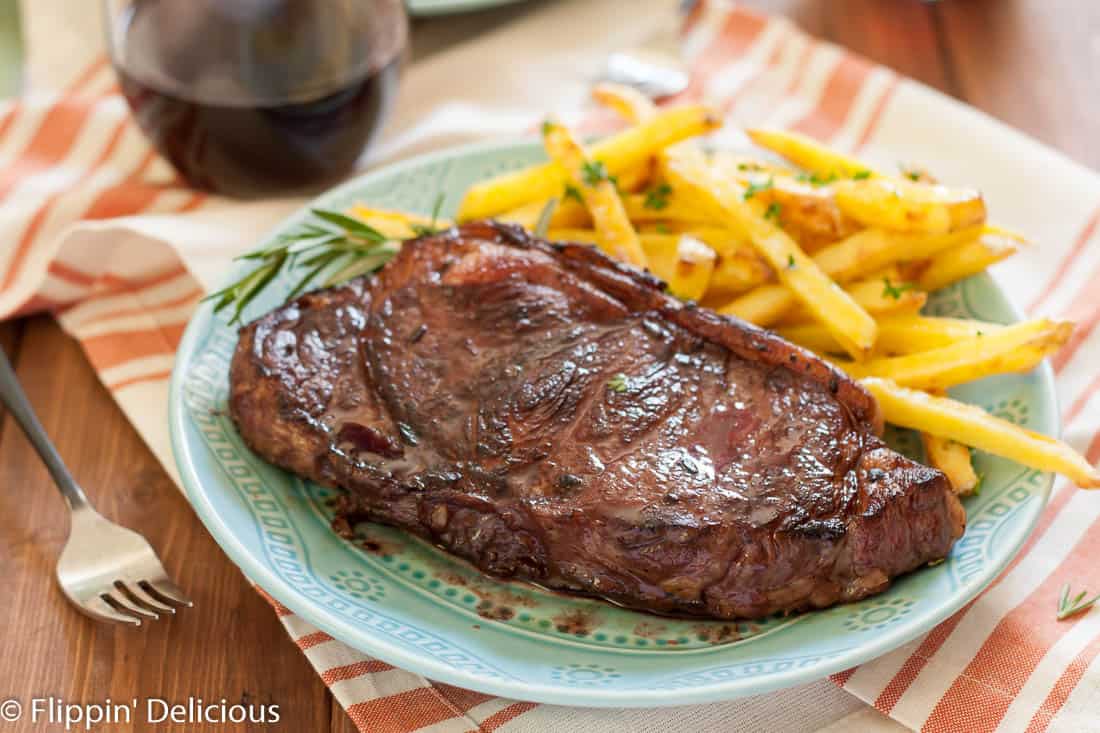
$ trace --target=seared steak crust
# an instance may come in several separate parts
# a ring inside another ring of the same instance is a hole
[[[545,586],[603,597],[639,609],[725,618],[758,617],[854,600],[885,589],[892,577],[944,557],[963,530],[964,513],[941,472],[915,463],[882,444],[876,403],[862,388],[822,360],[768,332],[667,297],[658,281],[615,263],[588,246],[544,243],[501,224],[473,224],[409,243],[376,277],[302,296],[243,328],[231,370],[230,409],[244,439],[260,456],[301,476],[346,490],[342,511],[353,521],[370,519],[417,533],[496,576],[529,579]]]

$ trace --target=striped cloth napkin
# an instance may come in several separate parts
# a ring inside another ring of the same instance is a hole
[[[96,13],[63,0],[24,2],[30,87],[21,99],[0,103],[0,317],[49,309],[79,342],[102,380],[169,472],[175,474],[166,431],[167,381],[179,337],[200,296],[220,280],[230,260],[300,201],[235,203],[189,190],[147,144],[128,115],[98,40]],[[362,731],[540,730],[592,726],[604,731],[725,730],[816,730],[854,712],[834,729],[958,731],[1100,731],[1100,611],[1058,623],[1053,612],[1063,583],[1100,590],[1100,499],[1059,480],[1040,524],[1017,559],[984,593],[931,633],[888,655],[822,683],[741,701],[663,711],[572,709],[505,700],[428,681],[347,648],[269,599],[289,633]],[[995,268],[995,276],[1031,314],[1077,320],[1078,332],[1053,362],[1064,412],[1065,438],[1094,462],[1100,459],[1100,299],[1100,177],[967,107],[838,48],[811,39],[785,21],[714,0],[698,4],[684,27],[682,50],[692,72],[692,86],[680,97],[713,102],[731,122],[723,136],[743,144],[738,125],[788,125],[888,167],[898,160],[918,161],[944,179],[981,187],[998,222],[1028,234],[1038,246]],[[610,51],[630,47],[675,21],[672,0],[639,0],[626,29],[612,0],[573,0],[542,6],[517,22],[419,63],[406,74],[394,125],[372,159],[375,163],[459,141],[529,132],[548,111],[587,130],[604,129],[610,118],[585,104],[586,90]],[[479,89],[454,90],[454,78],[479,78]],[[509,74],[484,74],[500,58],[510,58]],[[1033,170],[1045,170],[1042,187],[1021,184]],[[566,50],[553,39],[571,38]]]

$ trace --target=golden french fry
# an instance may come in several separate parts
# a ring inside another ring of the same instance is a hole
[[[942,390],[952,386],[997,374],[1028,371],[1064,344],[1074,329],[1071,323],[1037,319],[1003,327],[988,334],[961,340],[945,347],[903,356],[872,359],[863,363],[844,366],[855,377],[879,377],[889,379],[898,385],[931,390]]]
[[[374,208],[359,204],[355,204],[349,211],[350,215],[361,220],[384,235],[396,239],[408,239],[418,236],[424,227],[432,226],[432,220],[428,217],[401,211]],[[435,221],[435,228],[445,228],[451,226],[452,222],[448,219],[440,218]]]
[[[994,417],[978,407],[897,385],[887,379],[866,378],[859,381],[876,399],[887,422],[956,441],[1017,462],[1035,469],[1061,473],[1083,488],[1100,488],[1100,472],[1071,448],[1058,440],[1019,427],[1007,421]]]
[[[612,109],[625,120],[632,123],[638,123],[652,118],[657,113],[657,107],[649,98],[634,87],[611,83],[596,84],[592,91],[593,98],[599,103]]]
[[[801,134],[784,130],[757,128],[745,130],[749,137],[758,145],[776,153],[823,180],[828,180],[833,178],[872,177],[876,175],[875,171],[863,163],[829,148],[813,139]]]
[[[946,251],[960,247],[978,238],[982,233],[982,227],[973,227],[946,234],[934,235],[910,235],[884,231],[879,229],[867,229],[852,235],[815,253],[814,260],[831,277],[839,282],[846,282],[902,261],[922,260]]]
[[[719,255],[711,277],[707,295],[710,299],[708,307],[712,304],[722,305],[734,297],[758,286],[773,277],[771,269],[754,252],[748,256],[737,253]]]
[[[567,197],[560,198],[551,216],[551,226],[555,228],[585,228],[591,226],[592,222],[591,217],[586,209],[578,191],[575,197],[571,195]],[[533,230],[537,225],[540,216],[548,203],[548,199],[531,202],[499,215],[494,218],[502,222],[518,224],[529,230]]]
[[[933,317],[907,314],[889,316],[877,319],[879,331],[875,346],[875,353],[889,355],[906,355],[945,347],[962,340],[993,333],[1002,328],[999,324],[963,319]],[[786,339],[820,353],[843,353],[842,348],[820,324],[809,323],[779,328],[777,332]]]
[[[967,446],[953,440],[921,432],[921,437],[927,463],[945,474],[954,492],[960,496],[972,495],[980,480],[973,468],[970,451]]]
[[[931,259],[924,268],[917,281],[919,288],[929,291],[934,291],[983,271],[990,266],[1016,253],[1022,244],[1026,244],[1026,240],[1012,233],[993,227],[987,227],[978,239],[954,249],[945,250]]]
[[[822,322],[853,357],[862,358],[869,352],[874,343],[876,332],[874,320],[820,270],[813,260],[802,251],[794,240],[770,221],[753,210],[744,197],[748,193],[712,171],[704,156],[698,151],[675,146],[664,151],[664,168],[673,187],[682,187],[711,205],[721,208],[732,225],[746,233],[752,244],[777,274],[779,280],[802,301],[818,321]]]
[[[592,218],[599,237],[599,246],[611,256],[644,269],[646,265],[646,258],[637,234],[627,216],[614,184],[610,180],[604,164],[592,159],[564,126],[549,122],[544,128],[544,145],[550,157],[567,171],[573,184],[580,193]]]
[[[621,175],[634,168],[642,166],[659,151],[678,141],[714,130],[721,125],[718,115],[704,105],[686,105],[661,111],[650,120],[607,138],[592,146],[591,158],[602,163],[610,175]],[[506,174],[472,185],[466,192],[456,217],[460,222],[489,217],[518,207],[535,200],[545,200],[562,195],[567,179],[566,171],[552,161]]]
[[[632,221],[639,223],[666,222],[680,223],[687,226],[711,225],[722,216],[720,211],[714,211],[694,200],[677,195],[667,183],[658,183],[645,192],[623,196],[624,207]]]
[[[713,250],[697,239],[686,234],[677,236],[675,255],[667,274],[661,274],[654,263],[653,272],[666,281],[670,293],[678,298],[695,301],[699,300],[706,291],[715,266],[716,256]]]
[[[836,204],[831,188],[814,186],[789,176],[777,176],[771,173],[739,172],[731,177],[752,192],[751,201],[754,207],[798,241],[803,249],[817,250],[823,246],[832,244],[859,231],[863,227],[843,213]]]
[[[785,178],[795,179],[799,175],[796,170],[775,163],[728,150],[717,150],[710,154],[711,165],[721,175],[735,179],[752,173],[771,175],[778,179]]]
[[[844,289],[855,302],[868,313],[878,318],[885,316],[903,314],[917,314],[927,301],[927,294],[918,290],[911,284],[895,279],[894,269],[863,279],[845,284]],[[811,314],[802,307],[787,312],[779,322],[785,325],[809,323],[814,320]]]
[[[860,180],[841,180],[832,185],[839,210],[864,225],[894,231],[915,233],[940,234],[983,224],[986,216],[985,204],[980,193],[972,189],[956,189],[904,180],[877,177]]]
[[[813,259],[825,274],[839,282],[844,283],[902,259],[923,258],[977,236],[982,231],[979,227],[943,235],[904,235],[876,230],[865,230],[815,253]],[[728,303],[711,302],[720,313],[737,316],[759,325],[770,326],[779,322],[797,306],[797,299],[792,292],[772,286],[764,286],[759,293],[752,291]],[[865,303],[880,303],[875,312],[882,313],[919,309],[924,301],[919,294],[900,295],[891,302],[883,301],[886,284],[879,279],[878,294],[874,292],[876,286],[865,284],[859,286],[858,291]],[[894,284],[895,289],[907,292],[914,288]],[[901,280],[895,276],[894,282]]]

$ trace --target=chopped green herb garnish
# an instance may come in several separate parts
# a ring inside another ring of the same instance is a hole
[[[871,177],[871,171],[867,170],[862,170],[857,172],[852,176],[853,180],[863,180],[867,179]]]
[[[895,286],[888,277],[883,279],[884,282],[883,297],[888,297],[898,301],[902,294],[907,291],[914,289],[915,285],[912,283],[902,283]]]
[[[816,173],[811,174],[803,173],[796,176],[797,180],[804,183],[808,183],[816,187],[827,185],[836,181],[837,177],[835,173],[831,173],[827,176],[822,176]]]
[[[645,208],[656,210],[662,210],[668,206],[668,197],[672,191],[671,186],[667,183],[662,183],[646,192],[644,203]]]
[[[566,184],[564,190],[563,199],[567,200],[572,199],[579,203],[583,204],[583,198],[579,189],[572,184]]]
[[[744,200],[748,200],[754,197],[758,193],[773,188],[774,184],[774,178],[770,178],[762,184],[750,183],[743,195]]]
[[[1063,587],[1059,598],[1057,610],[1057,619],[1062,620],[1087,611],[1100,600],[1100,594],[1086,600],[1088,591],[1084,590],[1071,599],[1070,596],[1070,586],[1067,582]]]
[[[627,377],[622,373],[618,373],[608,381],[607,386],[612,391],[620,393],[625,392],[628,388],[628,384]]]
[[[672,232],[668,225],[661,223],[656,225],[656,232],[663,234],[671,234]]]
[[[793,255],[788,255],[787,269],[792,270],[796,269],[797,265]]]
[[[772,201],[768,206],[765,212],[765,219],[771,220],[778,224],[779,222],[782,209],[781,205],[777,202]]]
[[[544,137],[550,133],[553,129],[556,124],[552,121],[548,119],[542,122],[541,127],[541,132]]]
[[[603,162],[596,160],[586,161],[582,164],[581,170],[582,176],[587,184],[594,186],[603,181],[611,179]]]

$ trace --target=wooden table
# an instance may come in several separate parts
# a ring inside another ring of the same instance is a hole
[[[42,465],[14,424],[5,417],[0,425],[0,572],[8,586],[0,595],[0,619],[5,623],[0,670],[0,696],[52,695],[74,701],[196,697],[279,704],[283,723],[264,730],[350,732],[354,727],[283,630],[271,610],[221,552],[93,374],[77,345],[47,316],[0,325],[0,342],[11,356],[33,404],[75,476],[105,515],[142,530],[161,551],[171,572],[194,597],[196,608],[136,632],[93,623],[76,613],[62,597],[51,577],[66,532],[65,508]],[[1094,101],[1100,72],[1100,4],[1090,0],[945,0],[931,5],[911,0],[750,0],[746,5],[788,14],[813,34],[837,42],[981,108],[1092,167],[1100,169],[1100,105]],[[416,56],[423,57],[479,29],[497,25],[526,11],[519,8],[416,25]],[[231,731],[228,726],[187,726],[190,731]],[[1041,171],[1033,179],[1020,185],[1042,185]]]

